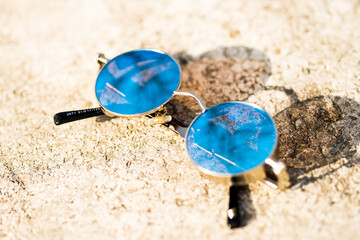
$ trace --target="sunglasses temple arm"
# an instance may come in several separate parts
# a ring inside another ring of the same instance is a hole
[[[174,91],[175,96],[176,95],[189,96],[195,99],[199,104],[202,110],[202,112],[203,114],[206,110],[207,109],[205,105],[201,99],[200,97],[193,93],[185,91]]]
[[[240,195],[245,193],[249,191],[248,186],[246,185],[240,185],[236,184],[236,179],[232,180],[232,184],[229,189],[229,206],[227,214],[227,223],[230,228],[236,228],[241,227],[246,225],[246,218],[244,209],[247,207],[242,205],[246,203],[244,201],[240,201]]]
[[[104,113],[102,109],[100,108],[90,108],[92,109],[75,110],[73,111],[61,112],[54,115],[54,121],[55,125],[60,125],[66,123],[83,119],[97,116],[104,115]]]

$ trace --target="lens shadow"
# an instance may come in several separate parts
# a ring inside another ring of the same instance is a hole
[[[291,180],[292,186],[296,185],[303,186],[318,180],[336,171],[343,166],[350,167],[359,163],[360,159],[356,149],[360,141],[360,104],[353,100],[348,98],[336,96],[320,96],[293,104],[279,113],[274,117],[278,130],[279,137],[278,146],[278,158],[287,165]],[[348,161],[339,167],[325,172],[318,176],[314,177],[304,175],[313,170],[335,162],[342,158],[346,158]]]
[[[183,51],[174,55],[180,64],[182,69],[182,81],[179,91],[189,91],[199,96],[207,107],[210,107],[226,101],[239,101],[246,99],[264,84],[270,75],[271,71],[270,59],[262,51],[246,47],[238,46],[236,47],[228,47],[216,49],[202,54],[198,56],[192,56]],[[187,125],[195,118],[200,109],[197,102],[192,98],[180,96],[175,96],[166,106],[169,113]]]

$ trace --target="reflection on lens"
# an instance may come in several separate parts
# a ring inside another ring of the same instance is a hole
[[[95,88],[97,98],[102,107],[111,112],[117,115],[137,115],[146,113],[156,109],[166,103],[172,97],[173,93],[178,87],[180,83],[180,68],[174,59],[165,53],[151,50],[137,50],[122,54],[110,61],[102,70],[98,76]]]
[[[213,107],[207,110],[196,119],[189,128],[186,138],[186,144],[189,155],[197,166],[206,173],[217,175],[237,175],[254,168],[263,163],[265,159],[271,155],[275,147],[277,136],[275,124],[270,116],[263,110],[252,104],[240,102],[227,102]]]

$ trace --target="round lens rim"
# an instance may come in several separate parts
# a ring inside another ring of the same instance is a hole
[[[241,176],[250,172],[256,169],[262,165],[264,164],[265,160],[273,155],[276,150],[278,143],[278,131],[274,120],[272,116],[266,111],[261,107],[259,105],[247,102],[241,101],[227,101],[229,102],[224,102],[213,106],[206,109],[206,111],[200,114],[194,118],[188,127],[184,138],[186,147],[186,152],[191,161],[199,170],[205,174],[213,177],[217,177],[228,178]],[[258,109],[263,111],[268,114],[275,128],[275,143],[272,149],[269,154],[261,163],[238,174],[224,173],[215,172],[201,166],[197,164],[191,156],[188,150],[187,143],[187,138],[190,130],[192,126],[199,117],[211,108],[219,106],[220,105],[227,104],[229,103],[238,103],[246,105],[251,106]]]
[[[175,91],[179,90],[180,86],[181,86],[182,76],[182,70],[180,65],[178,61],[173,57],[169,54],[161,50],[155,49],[136,49],[130,51],[124,52],[120,54],[113,58],[104,65],[101,69],[97,76],[95,83],[94,91],[96,99],[101,108],[105,114],[111,117],[116,117],[114,116],[123,117],[134,117],[141,116],[153,113],[157,111],[172,99]],[[133,52],[137,52],[140,51],[148,51],[155,52],[163,54],[165,54],[169,57],[177,64],[179,71],[179,82],[176,89],[174,89],[172,95],[163,103],[159,106],[152,109],[146,112],[133,114],[122,114],[114,112],[110,110],[103,106],[97,96],[96,91],[97,91],[96,86],[99,77],[101,73],[105,68],[106,66],[112,62],[117,58],[125,54],[127,54]]]

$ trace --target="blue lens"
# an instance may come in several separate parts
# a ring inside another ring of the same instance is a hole
[[[108,111],[117,115],[137,115],[147,113],[157,109],[168,101],[172,97],[173,93],[178,87],[180,83],[181,75],[179,66],[173,58],[162,52],[151,50],[135,50],[118,56],[105,65],[99,74],[96,83],[95,89],[97,98],[101,106]]]
[[[276,145],[277,137],[276,127],[272,119],[266,112],[255,105],[241,102],[227,102],[210,108],[200,115],[190,126],[186,138],[186,145],[189,155],[197,166],[206,173],[218,176],[228,176],[239,175],[260,165],[271,155]]]

